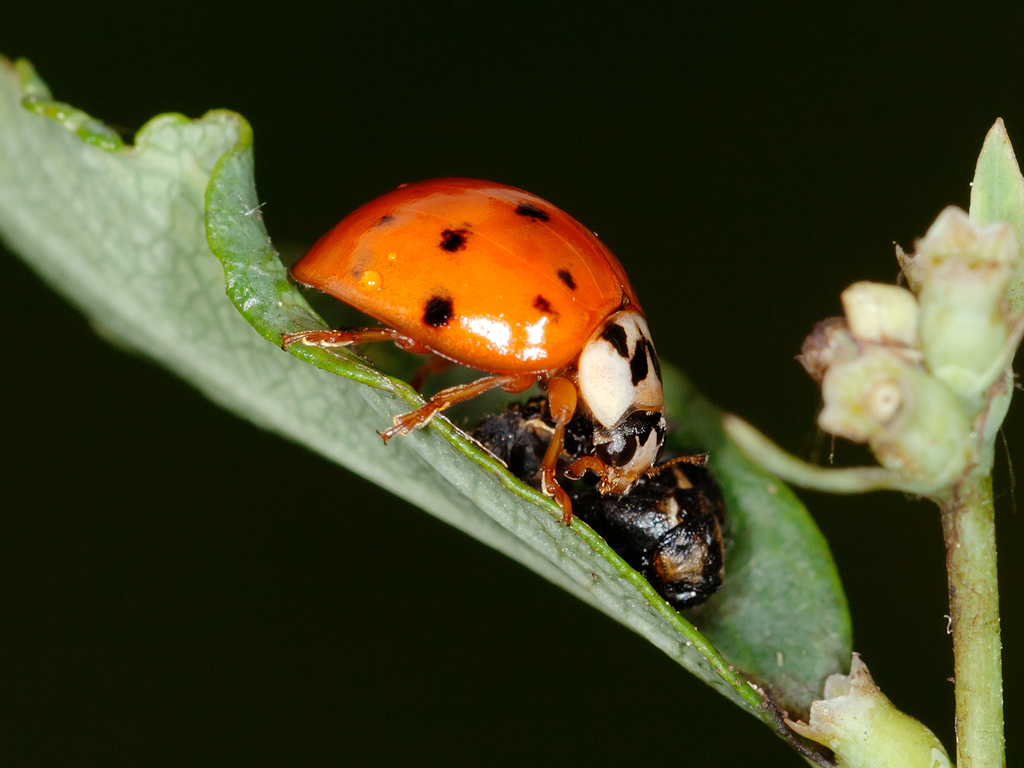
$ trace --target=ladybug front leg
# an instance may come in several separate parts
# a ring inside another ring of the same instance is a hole
[[[471,399],[483,393],[499,387],[509,392],[516,393],[524,391],[534,384],[537,378],[535,374],[512,374],[484,378],[465,384],[450,387],[436,393],[426,404],[415,410],[395,417],[391,428],[379,433],[385,443],[395,436],[407,434],[413,430],[425,426],[438,413],[457,403]]]
[[[600,479],[599,489],[602,494],[606,492],[605,488],[610,484],[609,477],[614,473],[614,469],[610,467],[598,458],[594,456],[584,456],[574,461],[565,471],[567,477],[574,480],[580,480],[588,470],[597,475]]]
[[[641,476],[655,476],[670,467],[680,464],[689,464],[699,466],[706,466],[708,454],[691,454],[677,457],[661,464],[652,466],[644,470],[639,474],[631,474],[624,472],[622,468],[611,466],[595,456],[586,456],[576,459],[565,471],[565,475],[571,479],[580,479],[588,470],[600,478],[598,489],[603,494],[615,492],[622,492],[624,483],[629,485]]]
[[[548,406],[555,428],[541,464],[541,487],[543,492],[554,499],[562,509],[562,521],[567,525],[571,524],[573,516],[570,497],[557,481],[557,465],[564,448],[564,436],[566,424],[571,420],[575,412],[577,401],[577,393],[575,385],[564,377],[556,377],[549,380],[547,385],[548,393]]]
[[[557,463],[564,446],[564,434],[565,424],[560,422],[556,426],[542,462],[541,471],[541,489],[547,496],[551,497],[558,503],[562,510],[562,522],[567,525],[571,524],[573,517],[571,501],[569,495],[560,485],[557,480]]]

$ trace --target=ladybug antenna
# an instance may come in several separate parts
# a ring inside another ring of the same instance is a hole
[[[647,469],[644,474],[649,477],[656,476],[665,470],[673,466],[680,464],[686,464],[700,466],[707,466],[708,453],[706,453],[679,456]]]
[[[626,291],[624,286],[620,285],[621,294],[620,307],[620,311],[631,303],[631,301]]]

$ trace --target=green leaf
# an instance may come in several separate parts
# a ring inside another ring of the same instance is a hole
[[[278,347],[281,333],[323,326],[288,280],[263,226],[253,181],[252,131],[243,118],[228,112],[212,112],[194,122],[173,114],[155,118],[139,132],[134,148],[110,140],[105,129],[66,105],[56,105],[26,63],[16,71],[0,59],[0,231],[11,246],[115,340],[152,356],[227,408],[303,444],[365,476],[522,563],[647,638],[684,667],[790,739],[777,710],[745,677],[772,692],[777,703],[794,714],[805,711],[827,675],[845,669],[850,651],[849,618],[828,549],[803,507],[783,485],[750,465],[721,434],[721,416],[669,368],[666,377],[670,415],[685,427],[676,438],[692,447],[707,446],[727,498],[733,544],[727,553],[727,586],[705,606],[688,616],[705,629],[705,636],[669,606],[583,523],[565,527],[554,502],[517,481],[497,461],[441,417],[428,428],[384,446],[374,431],[421,400],[405,383],[387,376],[349,352],[294,345],[287,354]]]
[[[1016,235],[1019,251],[1017,270],[1007,291],[1007,298],[1014,318],[1024,313],[1024,182],[1011,144],[1001,118],[997,120],[987,135],[977,162],[971,193],[970,218],[979,224],[986,225],[998,222],[1007,222],[1011,224]]]

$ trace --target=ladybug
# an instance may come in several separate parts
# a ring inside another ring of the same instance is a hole
[[[541,463],[541,489],[561,506],[566,524],[573,518],[570,497],[557,481],[558,458],[564,453],[566,425],[584,423],[586,448],[564,471],[571,480],[593,471],[601,494],[622,494],[653,468],[664,441],[666,425],[660,367],[641,306],[621,264],[597,236],[566,213],[535,195],[506,185],[474,179],[446,178],[403,185],[351,212],[290,269],[295,281],[328,293],[383,323],[385,327],[332,331],[309,331],[284,335],[282,347],[298,342],[335,347],[383,340],[490,374],[485,377],[439,391],[423,406],[395,418],[392,427],[380,433],[385,441],[426,425],[437,412],[496,388],[517,394],[537,383],[546,394],[554,431]]]

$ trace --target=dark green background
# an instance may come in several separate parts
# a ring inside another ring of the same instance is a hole
[[[662,357],[683,366],[708,395],[804,456],[816,446],[817,390],[792,358],[814,321],[839,312],[838,293],[856,279],[895,280],[894,240],[909,248],[946,204],[966,206],[976,153],[996,116],[1024,148],[1024,82],[1020,19],[974,6],[957,11],[694,10],[518,3],[375,3],[330,13],[290,2],[270,12],[211,3],[124,10],[11,0],[0,9],[0,53],[31,58],[57,95],[131,134],[156,113],[231,108],[248,117],[255,130],[259,190],[270,232],[279,243],[309,244],[353,207],[403,182],[444,175],[480,176],[526,188],[558,204],[597,231],[624,262],[644,303]],[[0,757],[5,765],[302,764],[799,765],[781,742],[637,637],[516,565],[336,466],[222,412],[172,376],[97,339],[86,322],[5,251],[2,257],[4,504],[0,540]],[[857,647],[888,696],[952,744],[952,689],[942,544],[937,515],[929,505],[888,494],[839,499],[803,494],[833,547],[851,602]],[[997,480],[1010,763],[1021,760],[1024,530],[1001,454]],[[1024,468],[1022,402],[1006,422],[1010,452]],[[323,477],[316,497],[297,496],[285,481],[292,472]],[[860,461],[857,450],[840,448],[840,461]]]

